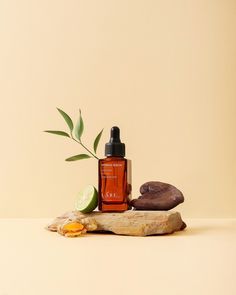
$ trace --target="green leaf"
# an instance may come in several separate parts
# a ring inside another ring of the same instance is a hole
[[[58,108],[57,109],[62,116],[66,122],[71,132],[72,132],[74,127],[73,124],[72,120],[71,119],[68,114],[67,114],[62,110]]]
[[[97,148],[101,137],[103,132],[103,129],[102,129],[95,139],[94,142],[93,146],[95,154],[96,154]]]
[[[79,154],[77,155],[76,155],[66,159],[66,161],[75,161],[85,159],[91,158],[92,157],[86,154]]]
[[[71,136],[67,133],[63,131],[60,131],[48,130],[43,131],[45,132],[57,135],[69,137]]]
[[[79,140],[80,140],[84,130],[84,124],[83,119],[81,114],[81,110],[79,110],[80,115],[79,118],[79,119],[74,129],[74,133],[76,138]]]

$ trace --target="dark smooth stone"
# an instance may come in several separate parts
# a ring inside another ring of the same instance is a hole
[[[141,195],[138,199],[132,199],[131,204],[136,210],[169,210],[184,202],[184,197],[181,191],[174,186],[170,184],[165,183],[156,181],[152,181],[145,183],[140,187],[140,191]]]

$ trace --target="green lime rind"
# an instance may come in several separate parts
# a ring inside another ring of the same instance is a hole
[[[91,212],[97,207],[98,203],[98,194],[97,190],[94,186],[90,185],[89,185],[80,192],[78,194],[76,202],[76,210],[77,210],[83,213],[89,213]]]

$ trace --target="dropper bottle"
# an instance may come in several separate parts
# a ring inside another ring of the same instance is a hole
[[[129,204],[131,191],[131,161],[125,158],[125,144],[121,142],[120,137],[120,129],[116,126],[111,128],[110,138],[109,142],[105,146],[105,154],[106,158],[99,160],[99,210],[103,212],[120,212],[128,210],[130,208]]]

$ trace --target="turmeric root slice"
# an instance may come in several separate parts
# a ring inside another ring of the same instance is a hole
[[[58,233],[64,236],[69,237],[76,237],[81,235],[82,234],[86,233],[86,231],[87,231],[85,227],[82,223],[75,221],[66,221],[66,222],[62,224],[62,225],[58,227]]]

